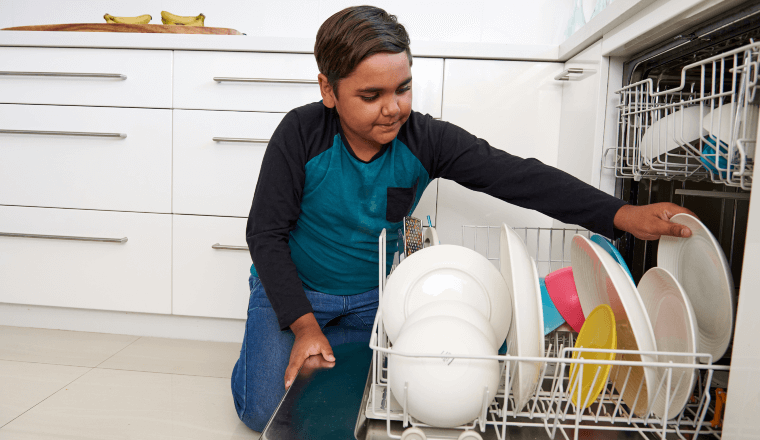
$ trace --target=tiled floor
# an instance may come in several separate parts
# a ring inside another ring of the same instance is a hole
[[[0,440],[30,439],[79,439],[83,440],[130,439],[162,440],[167,439],[255,439],[259,436],[238,420],[232,400],[229,381],[232,368],[239,354],[240,344],[193,341],[0,326]]]

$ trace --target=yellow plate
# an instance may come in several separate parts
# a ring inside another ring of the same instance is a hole
[[[603,304],[596,307],[585,320],[575,344],[575,348],[613,349],[617,349],[617,338],[615,320],[613,312],[609,305]],[[581,364],[572,364],[570,368],[570,380],[567,388],[572,391],[572,402],[575,406],[584,409],[592,404],[606,385],[611,368],[610,364],[583,364],[583,372],[580,380],[580,384],[576,384],[577,377]],[[615,359],[615,353],[574,352],[573,358],[579,358],[591,360],[610,361]],[[579,404],[578,390],[579,386],[581,391]]]

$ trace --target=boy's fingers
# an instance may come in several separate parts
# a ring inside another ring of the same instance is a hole
[[[294,358],[296,359],[291,359],[284,376],[285,386],[286,389],[289,389],[293,382],[304,361],[302,358]]]
[[[329,348],[323,348],[322,351],[322,355],[324,359],[330,362],[335,362],[335,358],[331,349],[331,347],[327,347]]]

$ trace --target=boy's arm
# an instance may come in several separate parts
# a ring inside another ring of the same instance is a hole
[[[304,168],[307,154],[301,138],[297,114],[291,111],[284,118],[272,136],[265,152],[246,229],[246,239],[253,263],[278,320],[281,329],[286,329],[301,316],[313,312],[311,305],[305,293],[295,265],[291,258],[289,245],[290,233],[295,227],[300,213],[301,199],[305,178]]]

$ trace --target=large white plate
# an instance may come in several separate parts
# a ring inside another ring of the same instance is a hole
[[[685,238],[662,236],[660,240],[657,258],[657,266],[667,270],[676,278],[688,296],[695,313],[699,331],[697,352],[713,354],[713,361],[720,359],[726,352],[732,335],[736,297],[733,280],[726,258],[719,244],[712,234],[699,220],[688,214],[678,214],[671,218],[672,222],[688,226],[692,233],[691,237]]]
[[[612,308],[615,317],[618,342],[618,349],[637,351],[656,351],[655,337],[645,307],[635,286],[622,267],[599,245],[580,235],[575,235],[571,245],[571,263],[579,298],[585,317],[598,305],[607,304]],[[620,392],[624,385],[623,400],[635,414],[643,417],[653,400],[656,383],[656,372],[654,368],[637,366],[613,366],[610,378]],[[616,356],[618,360],[631,361],[656,362],[655,357],[648,355],[627,354]],[[630,368],[630,376],[626,381]]]
[[[706,133],[700,126],[700,108],[698,106],[684,108],[673,112],[652,123],[650,127],[643,132],[640,144],[640,153],[647,163],[650,163],[659,156],[685,144],[699,139],[702,134]]]
[[[655,266],[647,271],[639,282],[638,289],[653,328],[658,352],[669,352],[691,354],[696,353],[697,341],[697,320],[693,309],[688,298],[678,282],[667,270]],[[690,398],[695,379],[695,370],[691,368],[673,368],[670,390],[670,406],[667,412],[667,419],[672,419],[679,414]],[[656,396],[652,412],[659,417],[665,417],[667,378]],[[658,362],[665,363],[697,363],[693,357],[657,354]],[[656,370],[658,387],[666,371],[663,367]]]
[[[501,272],[512,294],[513,317],[507,338],[508,354],[513,356],[544,357],[543,319],[540,286],[537,269],[534,261],[529,255],[526,247],[518,235],[504,223],[501,230],[500,243],[500,262]],[[541,364],[534,362],[518,362],[512,375],[512,391],[516,405],[515,411],[521,411],[533,394],[539,379]]]
[[[507,284],[499,272],[490,261],[480,254],[468,248],[452,245],[439,245],[425,248],[416,252],[405,259],[394,271],[389,278],[385,287],[382,301],[383,319],[385,330],[391,342],[395,342],[407,317],[420,307],[433,301],[459,301],[468,304],[488,319],[499,342],[505,341],[512,317],[512,302]]]

